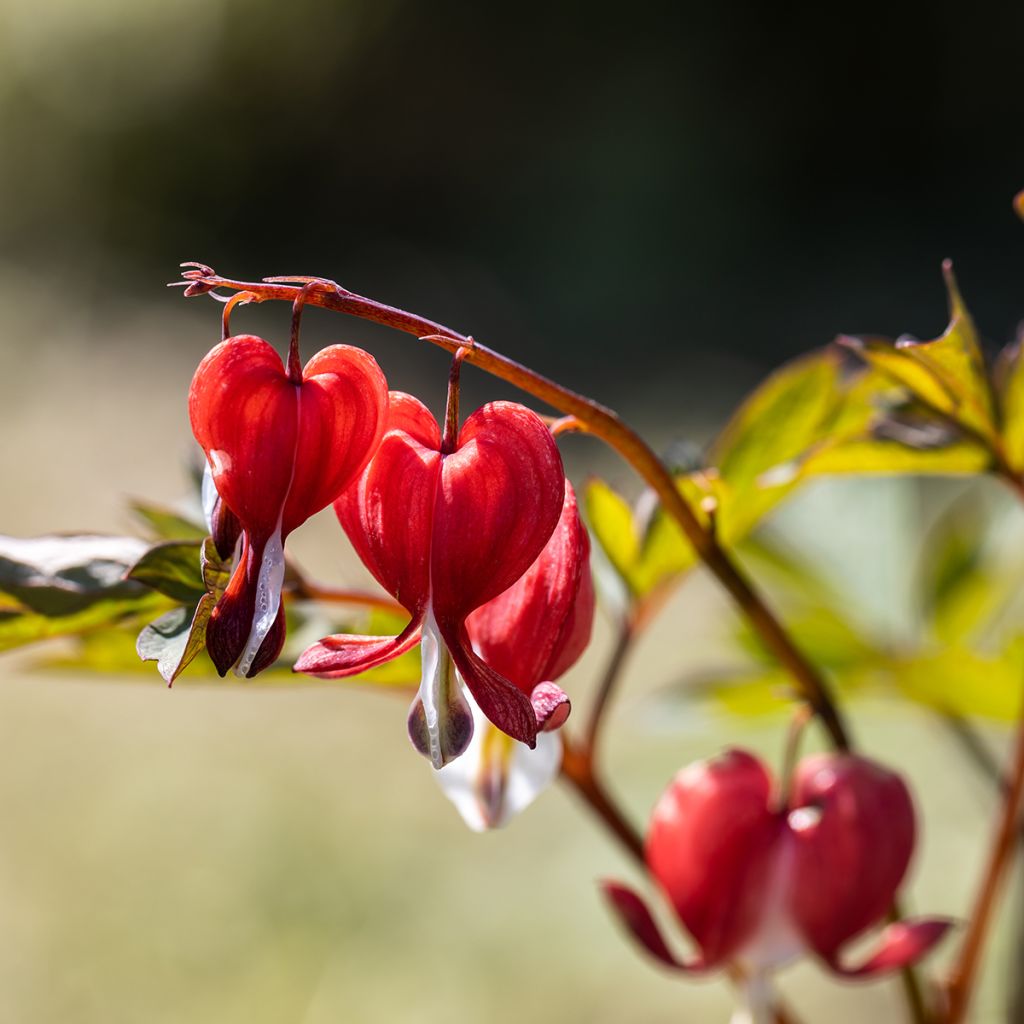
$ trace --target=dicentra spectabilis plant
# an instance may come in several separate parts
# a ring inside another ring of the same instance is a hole
[[[225,302],[221,338],[194,373],[187,409],[206,464],[202,516],[137,505],[155,544],[132,538],[0,538],[0,649],[56,635],[70,637],[79,666],[120,667],[112,651],[134,650],[170,683],[184,672],[256,675],[286,683],[296,671],[334,687],[349,677],[405,692],[412,709],[395,717],[393,740],[407,733],[468,825],[478,832],[503,826],[560,775],[660,893],[697,948],[682,956],[639,893],[615,882],[604,885],[614,911],[650,953],[681,976],[722,970],[738,988],[737,1021],[798,1022],[772,989],[771,975],[797,958],[812,958],[843,978],[865,981],[898,969],[914,1024],[959,1024],[965,1019],[997,898],[1015,844],[1024,784],[1024,734],[1015,607],[992,600],[970,616],[962,610],[1009,560],[983,558],[978,537],[928,541],[921,607],[927,609],[926,636],[899,645],[867,634],[840,601],[831,606],[804,566],[754,533],[767,514],[805,480],[834,473],[992,473],[1024,501],[1024,361],[1013,345],[990,367],[950,272],[951,319],[947,332],[930,342],[847,339],[784,366],[746,398],[717,439],[683,466],[669,465],[611,411],[457,332],[313,277],[235,282],[200,264],[187,264],[186,295],[212,294]],[[695,565],[703,565],[734,601],[746,624],[744,666],[698,680],[685,699],[710,696],[729,708],[790,709],[795,720],[786,767],[777,783],[758,756],[735,749],[682,770],[658,802],[644,843],[606,784],[600,738],[632,649]],[[926,705],[969,741],[976,714],[1018,720],[1021,732],[1003,784],[996,834],[950,970],[941,978],[921,978],[919,962],[949,929],[944,917],[905,918],[896,899],[912,858],[923,846],[899,750],[875,764],[854,751],[847,714],[853,695],[871,689]],[[449,352],[447,405],[440,425],[418,397],[389,390],[374,357],[356,346],[332,345],[301,364],[298,323],[307,304],[396,328]],[[285,551],[285,540],[311,516],[332,504],[340,527],[380,590],[342,590],[312,579]],[[607,443],[639,474],[647,488],[634,506],[598,479],[581,490],[585,527],[559,453],[559,437],[575,431]],[[292,331],[286,364],[268,341],[228,330],[239,303],[292,302]],[[460,418],[459,374],[472,365],[519,387],[538,407],[496,400]],[[559,681],[584,653],[593,633],[607,658],[589,698],[574,714]],[[800,585],[813,614],[783,622],[753,579],[765,567]],[[795,736],[812,717],[833,749],[794,763]],[[596,616],[590,538],[599,557],[603,614]],[[860,938],[875,943],[867,957],[849,949]]]

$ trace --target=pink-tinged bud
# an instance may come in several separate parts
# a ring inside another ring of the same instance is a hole
[[[712,760],[696,763],[679,774],[660,799],[653,812],[646,843],[647,867],[701,951],[686,962],[674,957],[641,897],[616,883],[606,883],[605,892],[619,917],[652,955],[680,970],[702,970],[728,963],[738,964],[746,975],[760,976],[804,953],[816,954],[837,972],[850,977],[875,976],[915,962],[938,942],[952,923],[941,918],[899,922],[881,933],[879,949],[863,964],[851,969],[838,962],[842,946],[885,917],[914,851],[914,806],[900,777],[866,758],[850,754],[823,754],[805,758],[796,769],[789,806],[779,809],[767,768],[752,755],[734,749]]]
[[[252,675],[276,660],[284,641],[285,627],[280,595],[284,569],[283,543],[288,534],[312,515],[329,505],[366,465],[383,432],[388,403],[386,381],[372,356],[357,348],[338,345],[322,350],[305,365],[300,384],[291,381],[274,347],[256,336],[239,335],[220,343],[203,359],[193,378],[188,406],[194,435],[207,456],[214,492],[207,496],[207,509],[218,552],[226,558],[240,527],[242,544],[235,570],[224,594],[213,611],[207,630],[207,648],[221,675],[235,664],[241,675]]]
[[[484,661],[472,646],[465,621],[473,611],[511,587],[538,557],[559,521],[564,495],[564,473],[556,444],[539,416],[519,404],[504,401],[485,405],[466,420],[451,451],[443,451],[439,427],[427,409],[410,395],[392,393],[388,425],[379,447],[359,479],[334,503],[338,518],[362,560],[381,585],[409,611],[412,620],[401,636],[389,638],[340,635],[326,638],[301,655],[295,670],[326,677],[351,676],[393,658],[423,639],[424,668],[419,697],[423,711],[414,710],[411,728],[418,740],[426,739],[435,768],[455,757],[456,738],[464,737],[464,712],[452,700],[456,670],[486,718],[510,736],[534,746],[539,724],[528,694]],[[442,739],[450,735],[454,743],[448,748]],[[459,723],[444,721],[454,713]]]

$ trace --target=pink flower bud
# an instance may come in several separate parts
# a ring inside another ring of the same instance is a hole
[[[718,757],[691,765],[677,776],[659,800],[652,815],[646,843],[647,868],[699,948],[697,956],[682,962],[671,952],[641,896],[613,882],[603,888],[619,916],[650,953],[677,970],[705,970],[732,962],[758,976],[808,952],[816,955],[835,971],[848,976],[877,975],[917,961],[941,938],[951,923],[937,918],[900,922],[883,931],[878,951],[860,966],[851,968],[839,963],[843,946],[885,917],[909,863],[915,840],[914,810],[907,788],[898,775],[865,758],[850,754],[820,754],[803,759],[796,770],[788,806],[779,808],[767,768],[751,754],[733,749]]]

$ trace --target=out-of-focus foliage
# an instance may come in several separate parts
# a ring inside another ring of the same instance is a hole
[[[132,621],[170,604],[143,584],[124,578],[128,569],[147,546],[136,538],[83,535],[42,537],[24,540],[0,536],[0,651],[50,637],[75,634]]]
[[[1024,560],[1008,557],[999,531],[992,528],[974,492],[969,491],[945,510],[923,539],[914,605],[920,610],[920,622],[910,634],[896,637],[876,635],[857,620],[843,594],[825,585],[811,566],[784,548],[763,540],[750,550],[750,563],[768,586],[799,647],[833,680],[844,697],[869,692],[899,696],[948,715],[1013,720],[1021,711],[1021,680],[1024,675],[1024,617],[1020,599],[1024,586]],[[738,624],[732,637],[738,659],[720,670],[688,676],[666,691],[666,700],[707,698],[732,713],[748,715],[779,711],[793,698],[791,682],[746,624]]]
[[[837,474],[895,474],[899,473],[970,474],[985,469],[991,458],[984,448],[953,430],[928,422],[914,430],[913,409],[900,388],[881,366],[853,363],[835,346],[804,355],[771,374],[741,405],[717,439],[709,446],[703,466],[678,478],[679,489],[704,524],[712,524],[719,542],[728,548],[740,544],[763,519],[801,483],[818,476]],[[585,489],[585,508],[590,526],[608,562],[618,572],[632,597],[641,599],[694,566],[697,557],[674,521],[646,492],[633,509],[603,481],[593,479]]]
[[[131,537],[59,536],[22,540],[0,537],[0,650],[63,635],[72,646],[38,658],[39,666],[148,677],[152,672],[143,662],[154,661],[161,676],[170,684],[188,670],[189,677],[216,679],[214,666],[204,657],[206,624],[230,577],[233,563],[220,559],[204,528],[191,515],[136,501],[130,506],[156,542]],[[335,605],[307,598],[303,576],[292,562],[286,566],[285,589],[288,639],[278,663],[258,676],[255,683],[322,683],[293,675],[290,666],[306,646],[326,635],[345,631],[387,636],[401,631],[408,619],[382,608]],[[419,680],[419,654],[414,650],[353,680],[399,689],[412,686]]]

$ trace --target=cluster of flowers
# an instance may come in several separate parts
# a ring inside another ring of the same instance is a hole
[[[253,335],[238,335],[225,339],[204,358],[192,381],[189,406],[193,431],[207,458],[206,506],[212,535],[222,557],[235,556],[234,572],[207,625],[207,650],[219,672],[252,676],[278,659],[285,639],[283,543],[290,532],[329,504],[368,570],[412,617],[403,632],[394,637],[339,635],[325,638],[300,655],[296,671],[337,679],[371,669],[421,644],[423,677],[408,718],[412,743],[441,771],[440,781],[470,824],[479,829],[499,825],[555,777],[562,751],[555,732],[567,719],[571,704],[554,681],[576,661],[589,641],[594,611],[588,539],[553,436],[539,416],[516,402],[493,402],[478,409],[458,428],[458,379],[454,372],[444,430],[420,401],[405,393],[388,391],[383,373],[369,353],[340,344],[322,350],[302,368],[294,357],[287,368],[271,344]]]
[[[490,402],[458,425],[458,356],[454,364],[443,428],[414,396],[390,391],[374,358],[356,347],[329,346],[300,368],[295,342],[287,370],[272,346],[256,336],[238,334],[215,346],[196,371],[190,393],[190,422],[208,461],[204,498],[214,542],[224,558],[234,555],[234,572],[208,623],[207,651],[220,673],[255,674],[278,659],[285,641],[283,541],[306,519],[332,503],[342,527],[368,570],[411,617],[398,636],[335,635],[322,639],[299,656],[295,670],[326,678],[353,676],[421,645],[422,680],[409,714],[409,734],[468,823],[477,830],[498,826],[531,801],[559,770],[562,748],[556,732],[569,715],[569,700],[555,682],[578,658],[589,641],[595,608],[587,537],[551,431],[535,413],[514,402]],[[615,882],[604,887],[617,913],[649,952],[674,970],[699,971],[729,965],[746,980],[752,1004],[767,1001],[766,974],[802,953],[814,953],[840,974],[868,977],[915,961],[939,939],[949,922],[933,919],[889,925],[878,952],[856,969],[840,964],[839,949],[884,916],[905,873],[914,845],[914,815],[909,793],[898,776],[855,754],[820,755],[803,760],[777,794],[765,766],[749,754],[735,751],[689,767],[674,780],[655,809],[646,846],[647,868],[702,951],[690,961],[674,956],[641,897]]]

